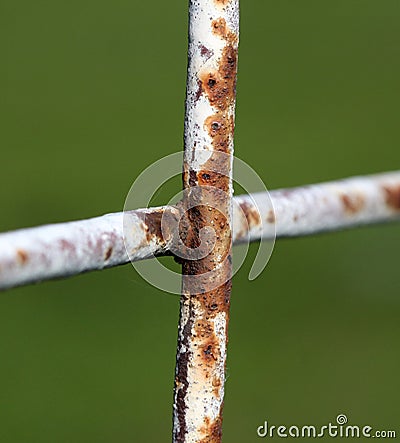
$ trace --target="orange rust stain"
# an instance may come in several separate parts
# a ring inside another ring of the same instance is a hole
[[[258,211],[254,206],[247,202],[242,202],[241,201],[240,206],[246,218],[249,228],[250,229],[256,226],[262,225],[261,224],[261,219],[260,215]]]
[[[18,259],[21,264],[25,264],[28,260],[28,254],[23,250],[19,249],[16,251]]]
[[[225,20],[222,18],[212,21],[212,32],[227,41],[223,51],[221,57],[218,63],[219,67],[217,71],[209,72],[205,71],[198,76],[201,83],[202,90],[206,93],[212,106],[216,107],[219,112],[224,112],[232,105],[235,99],[236,91],[237,55],[237,37],[228,28]]]
[[[233,137],[234,129],[234,123],[233,116],[228,116],[224,113],[225,114],[215,114],[207,117],[204,123],[204,126],[207,130],[212,140],[213,148],[217,151],[226,153],[229,151],[230,141]]]
[[[202,169],[197,175],[198,181],[199,186],[210,186],[217,188],[226,192],[228,192],[229,188],[229,184],[230,180],[228,175],[218,172],[211,170],[206,169]],[[216,197],[224,197],[224,195],[219,195],[216,192]]]
[[[218,6],[223,7],[227,6],[230,2],[232,0],[214,0],[214,3]]]
[[[220,378],[218,377],[214,377],[213,381],[212,379],[213,393],[216,398],[219,398],[220,396],[220,390],[222,383]]]
[[[204,91],[208,97],[210,104],[216,108],[220,112],[225,112],[234,102],[236,94],[237,53],[237,48],[231,44],[227,44],[223,50],[221,58],[219,61],[219,69],[216,71],[206,71],[199,74],[199,79],[202,86],[202,91]]]
[[[353,214],[354,214],[360,211],[364,207],[365,203],[365,202],[364,198],[360,195],[355,195],[341,194],[340,198],[346,213]]]
[[[386,201],[387,205],[396,210],[400,210],[400,186],[384,186],[383,189],[385,193],[386,197]]]
[[[214,333],[213,335],[212,333],[211,338],[209,338],[202,346],[202,352],[200,356],[204,363],[207,365],[211,364],[212,366],[214,363],[214,361],[218,361],[220,357],[220,350],[218,346],[218,340]]]
[[[218,418],[211,422],[208,416],[204,420],[204,426],[200,430],[200,432],[206,435],[203,439],[198,442],[201,443],[220,443],[222,435],[222,419],[220,418],[222,414],[222,405],[221,407],[221,411]]]
[[[223,17],[218,19],[212,21],[212,30],[213,34],[218,36],[224,39],[228,39],[228,30],[226,21]]]
[[[212,21],[211,26],[212,24],[212,30],[213,34],[227,41],[232,44],[238,42],[238,37],[230,30],[229,29],[225,19],[223,18],[219,18],[217,19]]]
[[[207,161],[203,166],[203,169],[198,172],[197,177],[199,186],[212,186],[225,192],[216,192],[215,198],[221,200],[220,204],[226,203],[226,196],[224,193],[230,192],[230,178],[231,166],[227,152],[222,152],[223,146],[228,150],[229,146],[228,145],[229,141],[223,138],[215,137],[214,144],[222,150],[215,150]]]

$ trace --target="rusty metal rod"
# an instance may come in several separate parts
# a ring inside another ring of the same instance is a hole
[[[222,414],[224,393],[226,353],[227,347],[232,268],[231,250],[232,244],[232,203],[233,187],[232,180],[233,146],[239,30],[239,0],[189,0],[189,37],[184,146],[183,184],[185,192],[182,202],[182,227],[180,231],[185,253],[179,254],[179,246],[174,254],[180,255],[182,266],[182,290],[179,322],[173,412],[173,443],[201,442],[220,443],[222,434]]]
[[[0,289],[4,289],[55,278],[72,276],[85,272],[129,263],[129,258],[136,261],[168,253],[169,244],[161,237],[161,217],[166,211],[177,212],[174,207],[160,207],[105,215],[90,219],[35,227],[0,234]],[[364,225],[400,220],[400,171],[351,178],[324,183],[272,191],[268,194],[264,193],[238,196],[234,198],[233,244],[273,238],[276,230],[276,237],[298,237]],[[123,227],[124,217],[128,218],[132,230],[125,236]],[[238,206],[242,208],[245,218],[240,213]],[[125,250],[124,239],[129,253]]]
[[[238,244],[244,241],[255,241],[259,239],[272,239],[275,233],[277,238],[288,237],[297,237],[338,230],[352,227],[396,220],[400,220],[400,171],[394,171],[374,175],[354,177],[335,181],[270,191],[270,202],[265,193],[257,193],[235,197],[234,214],[234,243]],[[247,224],[243,222],[243,217],[239,216],[238,206],[242,209],[247,219]]]
[[[0,234],[0,289],[4,289],[54,278],[72,276],[83,272],[111,267],[127,263],[130,257],[135,260],[140,260],[160,255],[165,252],[166,242],[162,240],[158,234],[160,230],[161,216],[166,211],[166,207],[154,208],[109,214],[85,220],[54,224],[8,232]],[[124,234],[124,223],[129,222],[131,229],[128,236]]]

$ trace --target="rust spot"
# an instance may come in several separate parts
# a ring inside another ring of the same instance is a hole
[[[210,116],[205,119],[204,125],[212,139],[212,144],[215,150],[221,152],[227,153],[229,149],[231,139],[233,138],[234,124],[233,117],[224,113],[222,114],[215,114]]]
[[[358,212],[363,208],[365,203],[364,199],[361,195],[357,194],[352,195],[346,194],[341,194],[340,198],[344,207],[345,211],[346,212],[350,214],[354,214]]]
[[[217,399],[220,395],[220,388],[222,384],[221,379],[217,377],[215,377],[212,382],[212,385],[214,389],[214,394]]]
[[[396,210],[400,210],[400,186],[383,186],[383,189],[385,193],[387,205]]]
[[[162,229],[161,224],[163,217],[165,218],[163,222],[164,224],[164,228],[167,229],[168,225],[168,219],[175,219],[175,216],[172,211],[159,210],[149,213],[143,213],[139,215],[143,222],[143,226],[146,232],[146,237],[147,243],[154,239],[162,247],[166,247],[166,238],[164,238]],[[163,233],[168,237],[171,233],[167,231]]]
[[[275,222],[276,221],[275,214],[273,210],[269,210],[266,221],[271,224]]]
[[[209,346],[207,346],[206,350],[202,351],[207,355],[210,355],[211,353],[212,348],[210,344]]]
[[[227,192],[229,188],[229,177],[225,174],[209,170],[201,170],[198,175],[198,184],[201,186],[205,185],[208,186],[212,186],[220,189]],[[218,198],[225,197],[222,195],[217,195],[216,193],[215,197]]]
[[[219,69],[213,72],[207,71],[200,74],[199,78],[202,84],[202,89],[207,95],[211,105],[215,107],[220,112],[225,112],[233,103],[235,99],[236,87],[237,57],[237,46],[234,47],[232,43],[228,43],[223,50],[221,58],[219,61]]]
[[[25,251],[21,249],[17,249],[17,251],[16,251],[18,259],[21,264],[25,264],[28,260],[28,255]]]
[[[222,51],[222,55],[218,63],[219,67],[217,71],[211,72],[206,71],[200,74],[199,78],[202,84],[202,88],[207,95],[212,106],[216,107],[221,112],[226,111],[233,102],[235,98],[236,88],[237,58],[237,37],[228,28],[225,20],[221,18],[216,20],[212,21],[212,29],[213,33],[226,40],[226,45]]]
[[[220,417],[222,416],[222,405],[221,410],[217,419],[216,418],[212,423],[207,416],[204,421],[204,427],[200,429],[202,433],[206,435],[203,439],[198,442],[201,443],[213,443],[220,442],[222,437],[222,421]]]
[[[219,18],[217,19],[212,21],[212,33],[222,38],[226,39],[228,35],[227,31],[227,27],[226,20],[223,18]]]
[[[214,0],[214,2],[216,5],[217,6],[223,7],[227,6],[230,2],[232,0]]]
[[[247,202],[241,202],[239,205],[243,212],[246,218],[248,225],[249,229],[251,229],[257,226],[261,225],[262,221],[259,213],[256,207]]]
[[[207,340],[203,346],[203,355],[200,356],[204,364],[203,366],[206,368],[208,367],[211,360],[217,361],[220,357],[220,350],[219,350],[217,337],[211,332],[211,337]],[[207,331],[208,326],[206,322],[202,326],[206,328],[205,331]],[[203,332],[205,336],[206,332]],[[210,374],[206,374],[209,376]],[[211,325],[210,328],[211,331]],[[213,366],[213,361],[212,364]]]
[[[220,129],[221,126],[219,122],[213,122],[211,125],[211,127],[212,131],[216,132],[219,128]]]
[[[110,256],[111,257],[113,250],[113,248],[111,247],[109,247],[106,252],[105,255],[104,260],[105,258],[105,261],[109,260]]]
[[[163,212],[159,211],[161,212],[156,212],[148,214],[145,215],[145,220],[144,220],[147,228],[147,232],[146,236],[149,241],[154,237],[160,240],[163,240],[163,237],[161,227],[161,221],[163,214]]]
[[[218,388],[222,385],[221,380],[218,378],[214,378],[212,382],[213,387]]]
[[[207,82],[207,84],[209,88],[213,88],[216,84],[216,80],[211,77],[210,77]]]
[[[213,34],[231,43],[235,43],[239,42],[237,37],[234,33],[230,31],[224,18],[219,18],[217,19],[212,21],[212,30]]]

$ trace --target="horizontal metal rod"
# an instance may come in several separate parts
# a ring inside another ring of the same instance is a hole
[[[173,207],[159,207],[105,215],[91,219],[43,226],[8,232],[0,234],[0,290],[50,279],[75,275],[83,272],[111,267],[127,263],[131,260],[140,260],[168,254],[168,242],[162,237],[161,218],[168,212],[176,219],[180,216],[178,209]],[[249,241],[278,237],[297,237],[363,225],[400,220],[400,171],[359,177],[336,181],[262,193],[234,197],[233,243],[237,244]],[[124,233],[124,224],[130,228]]]

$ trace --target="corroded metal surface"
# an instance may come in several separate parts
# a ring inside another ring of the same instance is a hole
[[[19,230],[0,234],[0,289],[8,288],[49,279],[76,275],[83,272],[115,266],[138,260],[152,258],[156,255],[168,254],[172,240],[164,237],[161,231],[161,215],[169,212],[178,218],[179,212],[175,207],[161,207],[106,215],[90,219]],[[271,191],[269,196],[265,193],[238,196],[234,198],[233,244],[274,238],[275,230],[277,237],[297,237],[370,224],[400,220],[400,175],[399,171],[286,189]],[[130,232],[124,234],[123,222],[125,216],[130,224]],[[125,250],[124,239],[129,252]]]
[[[234,242],[239,243],[249,241],[254,241],[261,238],[266,239],[272,238],[276,232],[276,237],[295,237],[343,229],[351,227],[400,219],[400,172],[396,171],[368,176],[355,177],[336,181],[272,191],[270,193],[271,203],[264,193],[236,197],[235,201],[247,216],[248,224],[244,223],[237,210],[234,215]],[[257,215],[266,222],[260,223],[257,219]]]
[[[232,236],[232,178],[234,115],[235,110],[239,15],[238,0],[191,0],[189,8],[189,55],[185,126],[185,143],[183,180],[185,192],[182,204],[182,222],[180,232],[185,247],[195,251],[197,255],[182,256],[182,289],[174,399],[173,442],[221,442],[227,339],[231,286],[232,264],[231,256]]]
[[[36,282],[50,278],[65,277],[78,274],[86,271],[107,268],[126,263],[130,260],[140,260],[150,258],[165,253],[167,248],[167,242],[161,234],[161,218],[166,212],[177,211],[173,208],[162,208],[145,209],[123,213],[110,214],[86,220],[50,225],[0,234],[0,289]],[[129,236],[124,236],[124,222],[129,224]]]

